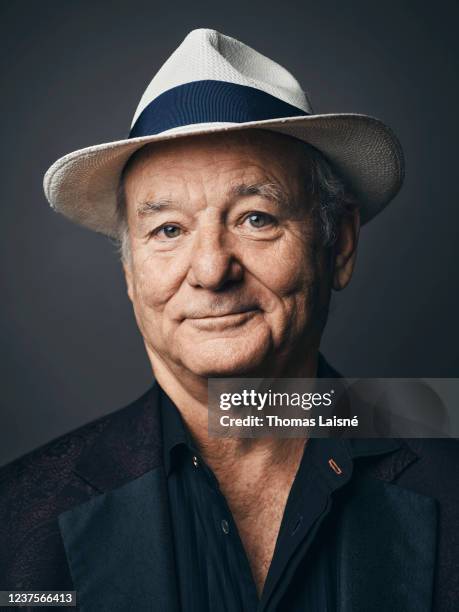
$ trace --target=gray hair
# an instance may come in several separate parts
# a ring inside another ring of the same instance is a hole
[[[312,208],[316,221],[323,247],[327,248],[332,246],[336,241],[338,236],[340,220],[346,215],[352,214],[358,207],[357,199],[348,186],[319,151],[306,143],[302,143],[309,162],[309,175],[307,179],[307,192],[312,194],[314,202]],[[121,175],[117,192],[117,204],[118,234],[117,245],[121,260],[125,263],[129,263],[131,259],[129,232],[127,220],[124,181],[126,170],[132,157],[125,166]]]
[[[131,254],[129,231],[127,216],[127,210],[124,183],[125,175],[129,162],[124,167],[120,177],[119,183],[117,188],[116,199],[117,231],[117,237],[115,241],[118,253],[123,263],[129,264],[131,261],[132,252]]]

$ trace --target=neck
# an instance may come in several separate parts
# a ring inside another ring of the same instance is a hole
[[[260,438],[242,439],[229,438],[225,439],[209,437],[208,433],[207,378],[193,375],[188,372],[176,372],[163,361],[159,355],[153,353],[147,348],[155,378],[161,387],[175,404],[192,435],[203,458],[216,474],[232,467],[240,471],[244,469],[245,460],[250,458],[250,471],[253,477],[258,470],[270,469],[291,463],[292,457],[296,457],[305,444],[303,439]],[[292,360],[273,374],[277,377],[292,378],[296,377],[313,378],[317,377],[318,357],[318,350],[308,353],[301,364]],[[264,373],[258,372],[255,377],[273,376],[272,370]]]

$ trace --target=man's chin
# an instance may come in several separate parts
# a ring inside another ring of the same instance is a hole
[[[214,351],[209,355],[204,353],[188,355],[181,354],[182,365],[196,376],[200,376],[204,378],[221,377],[231,377],[248,376],[260,368],[264,362],[266,357],[265,351],[247,351],[235,352],[228,346],[226,350],[218,351]]]

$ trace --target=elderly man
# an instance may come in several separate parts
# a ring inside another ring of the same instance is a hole
[[[360,222],[367,222],[395,196],[403,180],[403,160],[397,140],[381,122],[361,115],[314,115],[297,82],[286,70],[239,42],[209,29],[192,31],[150,83],[135,115],[129,139],[80,150],[56,162],[45,177],[45,190],[52,205],[74,221],[119,239],[127,286],[155,379],[153,387],[136,402],[58,439],[5,467],[2,473],[2,542],[0,588],[12,590],[75,590],[81,610],[234,611],[270,610],[411,611],[458,609],[459,584],[454,544],[457,513],[451,476],[458,464],[455,442],[438,441],[295,439],[221,439],[208,436],[208,379],[212,377],[337,377],[318,350],[332,292],[348,285],[354,267]]]

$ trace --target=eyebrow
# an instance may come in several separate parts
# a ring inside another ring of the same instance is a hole
[[[160,212],[165,209],[177,209],[182,208],[170,200],[161,200],[155,201],[145,201],[140,203],[136,210],[137,217],[141,217]]]
[[[232,199],[250,196],[258,196],[263,197],[272,201],[281,207],[285,207],[292,208],[292,204],[287,194],[278,184],[271,182],[257,182],[248,184],[239,184],[231,187],[228,193],[228,199]],[[148,200],[140,203],[137,208],[136,213],[138,217],[144,217],[167,210],[179,210],[184,209],[180,204],[168,199],[163,199],[159,200]]]
[[[280,185],[272,182],[256,182],[258,183],[236,185],[230,189],[230,196],[235,197],[243,197],[255,195],[263,197],[272,201],[280,206],[288,206],[289,202],[289,197],[281,187]]]

